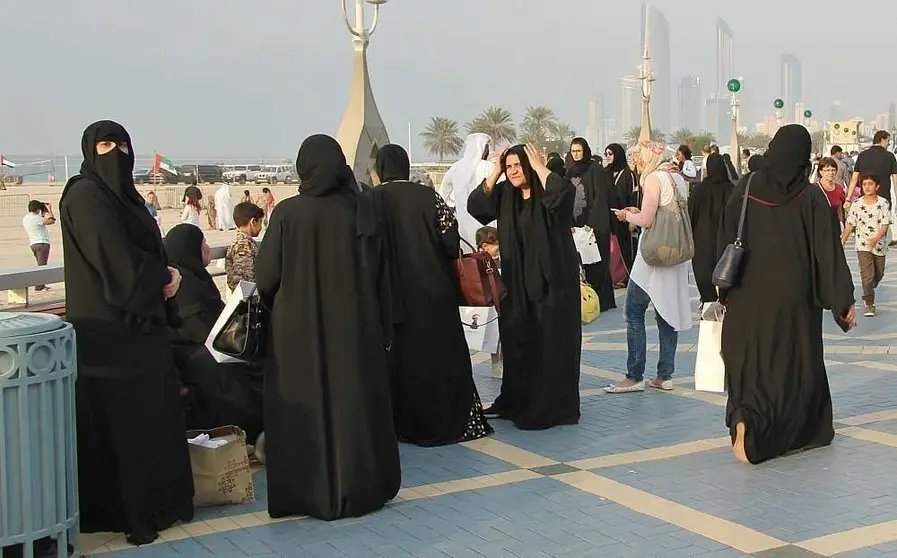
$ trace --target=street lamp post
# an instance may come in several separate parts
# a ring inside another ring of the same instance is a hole
[[[810,127],[811,120],[812,116],[812,111],[808,109],[806,110],[805,110],[803,115],[804,117],[804,126],[809,129]]]
[[[784,106],[784,101],[778,97],[774,102],[774,106],[776,110],[775,115],[777,123],[777,129],[782,127],[783,123],[783,115],[782,110]]]
[[[337,140],[343,149],[348,164],[352,169],[358,181],[370,183],[375,158],[378,148],[389,143],[387,131],[377,106],[372,92],[367,62],[367,50],[371,37],[378,25],[380,7],[388,0],[355,0],[354,24],[350,19],[347,4],[348,0],[340,0],[344,22],[352,38],[354,53],[354,67],[348,103],[337,134]],[[370,27],[365,26],[365,2],[373,6],[373,17]]]
[[[732,78],[728,81],[727,88],[730,93],[730,104],[732,120],[732,127],[730,145],[730,156],[736,169],[741,169],[741,155],[738,137],[738,127],[739,105],[737,94],[741,88],[741,83],[739,79]]]

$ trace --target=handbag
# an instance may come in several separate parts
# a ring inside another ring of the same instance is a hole
[[[714,269],[712,276],[712,284],[722,289],[728,289],[733,287],[736,283],[739,273],[744,255],[744,249],[742,237],[751,183],[755,174],[752,173],[748,178],[745,189],[741,212],[735,241],[727,246]]]
[[[263,305],[258,291],[254,287],[251,292],[241,300],[224,325],[215,337],[212,344],[213,349],[225,355],[253,364],[260,364],[265,360],[267,349],[268,312]]]
[[[459,306],[486,307],[494,307],[497,315],[500,315],[500,305],[507,292],[499,273],[496,263],[488,253],[477,251],[468,243],[464,241],[474,252],[467,254],[460,252],[456,265],[463,303]]]
[[[600,301],[598,296],[594,289],[587,283],[583,281],[581,284],[581,324],[586,325],[592,323],[597,319],[600,313]]]
[[[672,267],[688,261],[693,258],[695,250],[694,246],[693,233],[685,202],[668,173],[664,172],[662,182],[672,188],[674,195],[673,203],[658,206],[654,221],[649,228],[644,230],[639,248],[639,252],[647,264],[654,267]]]
[[[702,314],[699,331],[695,370],[695,390],[722,393],[726,391],[725,382],[725,366],[721,353],[721,338],[726,308],[719,303],[712,303]]]

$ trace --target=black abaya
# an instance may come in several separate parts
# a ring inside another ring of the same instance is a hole
[[[728,396],[726,423],[735,442],[737,424],[745,423],[744,449],[750,463],[758,463],[794,450],[828,445],[833,439],[832,404],[823,356],[822,309],[831,309],[836,316],[843,316],[854,303],[853,284],[841,244],[832,225],[830,206],[820,189],[810,186],[805,179],[811,144],[809,134],[802,126],[784,126],[770,145],[766,168],[755,172],[744,228],[745,255],[739,284],[725,294],[728,301],[722,336],[722,355],[725,365]],[[746,177],[736,186],[723,215],[718,246],[720,250],[735,239],[746,182]]]
[[[487,195],[482,184],[469,195],[468,204],[469,213],[484,224],[497,219],[502,258],[502,274],[509,293],[502,303],[499,322],[504,362],[501,392],[492,409],[502,418],[512,420],[518,428],[525,430],[546,429],[557,425],[577,423],[580,417],[579,378],[581,343],[581,303],[578,272],[578,257],[571,233],[574,193],[572,183],[552,172],[544,189],[531,169],[521,146],[508,151],[521,159],[532,193],[530,200],[523,200],[519,190],[509,182],[501,182]]]
[[[163,289],[171,281],[157,226],[133,185],[133,146],[128,154],[117,148],[106,154],[97,156],[95,145],[102,140],[131,143],[126,131],[115,122],[103,121],[89,126],[82,141],[83,163],[80,174],[72,178],[65,187],[60,204],[65,270],[67,317],[76,330],[79,366],[76,393],[81,532],[122,531],[136,544],[147,544],[178,520],[190,520],[193,516],[193,484],[176,373],[172,360]]]
[[[717,246],[720,218],[732,193],[733,185],[729,179],[725,163],[721,156],[712,153],[706,161],[707,177],[693,188],[688,200],[688,209],[694,237],[695,253],[691,263],[702,303],[717,301],[716,291],[712,283],[712,275],[718,261],[720,251]]]
[[[624,148],[619,144],[609,144],[606,149],[614,153],[613,162],[611,166],[605,168],[607,180],[613,184],[612,194],[615,204],[613,209],[623,209],[629,207],[641,208],[641,190],[637,177],[628,165]],[[631,272],[635,258],[637,243],[637,238],[629,228],[629,224],[618,220],[612,216],[613,231],[617,238],[620,248],[624,264],[628,272]]]
[[[382,197],[386,211],[390,243],[395,249],[395,268],[404,311],[400,323],[395,324],[395,340],[391,355],[393,364],[391,372],[395,429],[400,440],[422,446],[437,446],[479,438],[493,432],[486,420],[473,378],[470,356],[459,315],[459,292],[455,264],[460,252],[458,225],[452,212],[433,188],[408,181],[409,164],[407,155],[401,147],[388,145],[380,149],[377,160],[377,173],[385,183],[378,187],[375,194]]]
[[[299,196],[286,199],[276,206],[256,261],[256,281],[264,298],[272,302],[269,353],[265,371],[265,421],[268,506],[271,517],[305,514],[326,520],[360,516],[380,508],[397,494],[401,477],[397,439],[394,431],[381,311],[389,308],[389,302],[378,299],[378,281],[384,273],[369,197],[357,190],[338,143],[328,136],[311,136],[300,148],[297,166],[302,183]]]

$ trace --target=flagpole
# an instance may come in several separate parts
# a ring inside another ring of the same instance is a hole
[[[65,170],[66,182],[68,182],[69,178],[69,164],[68,157],[66,154],[64,158],[65,164]]]

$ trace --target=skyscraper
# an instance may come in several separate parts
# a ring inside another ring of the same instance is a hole
[[[829,120],[833,122],[842,121],[844,117],[842,101],[836,100],[831,103],[829,116]]]
[[[620,79],[620,116],[618,122],[618,131],[622,136],[634,127],[640,126],[641,116],[641,105],[642,99],[641,84],[638,78],[634,76],[628,76]]]
[[[720,18],[717,18],[716,33],[716,81],[715,86],[712,91],[716,93],[719,98],[725,96],[727,89],[727,81],[734,77],[734,51],[733,32],[726,22]]]
[[[660,10],[649,4],[642,4],[641,49],[639,53],[640,58],[646,45],[652,62],[651,66],[655,81],[652,88],[651,113],[652,127],[659,129],[665,133],[669,133],[671,124],[670,116],[672,103],[671,88],[671,76],[669,27],[666,18]]]
[[[589,124],[586,138],[594,153],[598,153],[597,149],[602,149],[607,142],[605,100],[603,94],[599,93],[595,97],[589,104]]]
[[[802,85],[802,66],[800,61],[796,56],[787,53],[782,55],[781,64],[781,97],[784,102],[783,113],[786,119],[791,118],[795,113],[795,104],[804,101]],[[803,119],[802,114],[799,120],[792,120],[792,122],[802,122]]]
[[[701,112],[702,99],[701,92],[701,81],[699,77],[690,75],[683,77],[679,84],[678,107],[678,128],[685,128],[697,133],[702,130]]]

